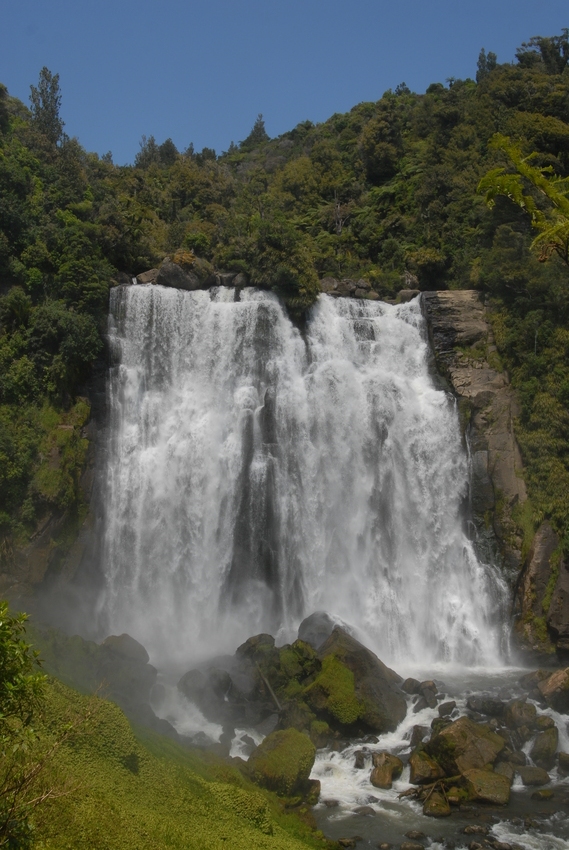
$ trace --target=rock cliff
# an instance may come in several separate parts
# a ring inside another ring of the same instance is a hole
[[[521,456],[515,437],[514,424],[519,411],[516,395],[510,385],[507,373],[501,369],[486,307],[477,291],[437,291],[423,293],[422,298],[437,369],[457,398],[462,425],[471,456],[471,506],[479,546],[487,552],[497,549],[513,588],[516,633],[519,646],[523,651],[567,654],[569,650],[569,571],[559,552],[559,539],[547,522],[541,524],[529,549],[527,531],[524,539],[524,505],[527,499]]]

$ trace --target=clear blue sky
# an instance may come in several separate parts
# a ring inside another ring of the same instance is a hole
[[[516,47],[533,35],[555,35],[569,25],[569,2],[557,0],[329,0],[83,0],[0,0],[0,79],[13,95],[28,103],[29,85],[36,82],[42,65],[61,75],[62,113],[68,134],[77,137],[87,149],[101,154],[111,149],[115,163],[133,162],[142,134],[154,135],[159,143],[170,136],[181,151],[192,141],[197,151],[206,145],[220,151],[246,137],[258,113],[263,113],[269,135],[279,135],[307,118],[317,123],[362,101],[378,99],[385,90],[405,81],[412,90],[422,93],[431,82],[474,76],[480,47],[496,52],[500,61],[513,61]]]

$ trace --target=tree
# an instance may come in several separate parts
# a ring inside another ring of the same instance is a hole
[[[497,58],[496,54],[490,51],[487,55],[484,48],[482,48],[479,55],[477,65],[476,81],[479,82],[489,75],[489,73],[496,68],[497,62]]]
[[[134,166],[143,169],[147,169],[151,164],[160,162],[160,150],[153,135],[147,138],[144,134],[139,144],[140,150],[135,157]]]
[[[252,150],[270,139],[270,138],[265,129],[265,123],[262,114],[259,114],[247,138],[240,143],[241,150],[246,151]]]
[[[508,197],[528,213],[531,219],[532,226],[538,230],[538,234],[532,243],[532,247],[539,250],[539,258],[542,262],[555,253],[569,266],[569,178],[559,178],[553,174],[552,166],[541,168],[531,165],[531,160],[538,156],[534,152],[525,158],[520,148],[507,137],[496,133],[489,142],[490,147],[504,152],[518,173],[507,172],[504,168],[494,169],[484,176],[478,185],[478,191],[485,192],[488,205],[493,208],[496,196],[501,195]],[[547,207],[542,209],[531,194],[526,193],[525,186],[528,182],[541,196],[547,199]]]
[[[516,57],[520,65],[527,68],[535,67],[541,65],[547,74],[562,74],[569,63],[569,29],[564,28],[559,36],[547,37],[536,36],[523,43],[516,53]]]
[[[64,123],[60,117],[59,113],[61,105],[61,94],[59,84],[59,74],[53,75],[45,65],[40,71],[38,87],[30,86],[31,92],[30,96],[32,117],[34,124],[41,133],[54,144],[60,140],[63,132]]]
[[[36,774],[28,763],[28,753],[35,740],[34,722],[43,703],[45,676],[39,671],[37,655],[24,640],[26,614],[11,615],[6,602],[0,600],[0,751],[1,755],[0,782],[0,846],[24,848],[31,845],[31,826],[29,822],[29,814],[34,800],[26,800],[26,793]]]

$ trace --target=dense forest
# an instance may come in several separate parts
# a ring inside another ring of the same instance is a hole
[[[260,115],[247,138],[219,155],[212,149],[178,151],[171,139],[143,138],[133,166],[114,166],[112,156],[90,153],[64,132],[58,76],[43,68],[27,107],[0,86],[0,558],[10,562],[13,549],[31,538],[49,512],[68,516],[67,535],[83,515],[79,479],[88,445],[82,430],[90,415],[86,387],[94,365],[103,356],[109,288],[122,278],[151,268],[170,252],[184,248],[219,270],[243,271],[251,283],[280,293],[294,316],[301,316],[318,296],[321,277],[366,278],[381,298],[393,298],[399,289],[478,289],[488,295],[501,364],[508,371],[522,401],[518,435],[526,468],[532,514],[519,519],[533,526],[548,517],[569,546],[569,273],[566,238],[560,224],[552,238],[532,248],[536,225],[548,218],[551,199],[527,175],[518,178],[521,193],[495,191],[490,204],[478,184],[488,173],[512,175],[516,169],[504,146],[489,143],[498,133],[510,139],[535,173],[567,197],[564,179],[569,177],[569,30],[559,36],[533,38],[518,50],[514,61],[501,64],[493,53],[480,52],[475,79],[450,79],[430,85],[424,94],[415,94],[403,83],[374,103],[363,103],[318,125],[307,120],[276,139],[269,139]]]

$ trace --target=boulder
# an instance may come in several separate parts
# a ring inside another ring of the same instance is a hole
[[[345,730],[358,729],[380,733],[394,730],[406,716],[406,700],[399,686],[401,677],[381,662],[379,658],[337,625],[318,652],[322,665],[322,670],[304,692],[305,699],[317,715],[321,712],[331,725],[335,725]]]
[[[412,750],[422,743],[425,737],[429,734],[429,730],[427,726],[419,725],[413,726],[410,742],[410,746]]]
[[[545,769],[538,767],[527,766],[523,767],[518,767],[517,770],[525,786],[541,786],[546,784],[550,781],[550,777]]]
[[[249,758],[247,771],[254,782],[282,796],[292,796],[306,791],[308,781],[315,759],[316,749],[308,737],[294,729],[287,729],[274,732],[267,736],[253,752]]]
[[[473,769],[482,769],[493,764],[498,755],[505,745],[504,739],[481,725],[475,723],[466,717],[461,717],[438,733],[425,747],[426,752],[437,761],[449,777]]]
[[[420,691],[421,683],[417,680],[411,677],[406,679],[401,685],[401,689],[406,693],[411,695],[418,694]]]
[[[558,744],[559,736],[557,728],[553,726],[540,733],[537,735],[530,752],[530,757],[537,766],[549,770],[554,766]]]
[[[378,788],[387,789],[391,789],[393,779],[397,779],[401,776],[404,766],[402,761],[398,757],[386,752],[374,753],[372,758],[373,768],[371,772],[370,779],[371,784]]]
[[[450,805],[442,792],[434,790],[425,801],[423,807],[423,814],[430,817],[448,817],[451,813]]]
[[[505,776],[508,780],[511,786],[513,781],[515,773],[515,768],[511,763],[507,762],[499,762],[495,767],[495,773]]]
[[[439,717],[443,718],[450,716],[456,707],[456,702],[453,700],[441,704],[438,708]]]
[[[409,760],[410,772],[410,782],[413,784],[428,784],[444,777],[444,771],[436,761],[426,753],[424,749],[420,746],[411,755]]]
[[[157,269],[151,269],[147,271],[137,275],[136,278],[138,284],[155,284],[157,279],[159,270]]]
[[[546,678],[539,682],[538,689],[549,706],[558,712],[564,714],[569,714],[569,667],[567,668],[558,670],[551,674]]]
[[[419,289],[401,289],[397,294],[395,303],[399,304],[402,303],[406,303],[410,301],[414,298],[421,294]]]
[[[488,770],[472,769],[464,772],[464,777],[466,781],[468,793],[471,800],[479,801],[496,805],[505,805],[509,802],[510,790],[510,781],[507,776]]]
[[[532,703],[528,703],[522,700],[515,700],[508,703],[504,710],[504,722],[507,727],[511,729],[515,729],[523,727],[531,728],[534,724],[537,716],[537,711],[535,707]]]
[[[539,715],[536,719],[535,724],[535,728],[540,731],[544,731],[551,728],[555,727],[555,723],[553,719],[547,715]]]
[[[233,281],[233,285],[237,288],[242,288],[248,286],[249,280],[247,275],[243,272],[239,272],[235,277]]]
[[[101,645],[126,658],[146,665],[150,661],[148,653],[143,645],[127,634],[124,633],[119,636],[111,635],[104,640]]]
[[[298,630],[298,639],[310,644],[316,651],[326,641],[339,621],[333,619],[325,611],[316,611],[304,619],[301,623]],[[345,624],[342,624],[343,627],[347,630]]]
[[[505,706],[505,703],[500,700],[482,696],[475,696],[467,698],[467,708],[472,711],[482,714],[494,717],[499,717],[503,715]]]
[[[559,752],[558,757],[558,761],[560,770],[564,773],[569,773],[569,753]]]
[[[215,273],[211,264],[204,260],[194,256],[191,252],[179,251],[171,258],[167,256],[163,261],[158,271],[156,282],[159,285],[190,291],[208,287],[216,283]]]

